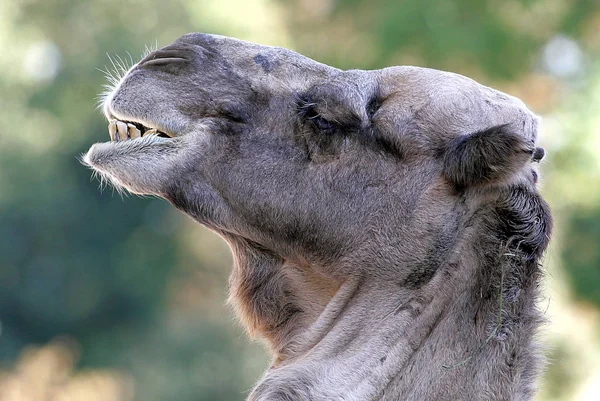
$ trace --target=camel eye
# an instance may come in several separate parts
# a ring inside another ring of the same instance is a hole
[[[321,131],[328,133],[330,133],[334,131],[334,124],[320,116],[321,115],[318,115],[313,118],[309,119],[315,126],[315,127]]]
[[[316,108],[316,103],[305,102],[300,105],[300,114],[304,119],[306,121],[312,125],[318,130],[327,133],[331,133],[335,130],[335,125],[331,122],[326,119],[320,114]]]

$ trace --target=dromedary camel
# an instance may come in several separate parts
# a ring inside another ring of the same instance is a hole
[[[231,301],[250,334],[265,339],[273,354],[273,363],[248,397],[253,401],[531,400],[543,357],[534,337],[542,319],[536,304],[541,278],[540,259],[549,241],[551,222],[549,209],[537,190],[536,164],[544,154],[536,145],[538,119],[518,100],[456,74],[415,67],[396,67],[373,71],[342,71],[319,63],[291,51],[214,35],[188,34],[166,47],[150,53],[127,72],[105,97],[104,108],[112,141],[93,145],[83,160],[114,185],[138,194],[158,195],[226,239],[236,259],[231,279]]]

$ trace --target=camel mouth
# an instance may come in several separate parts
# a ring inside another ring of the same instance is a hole
[[[165,132],[165,130],[145,125],[139,122],[114,119],[109,122],[108,129],[111,142],[120,142],[138,139],[144,137],[155,136],[163,138],[173,138],[177,136],[173,134]]]

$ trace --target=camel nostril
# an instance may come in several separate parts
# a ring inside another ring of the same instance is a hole
[[[142,64],[145,66],[158,66],[170,64],[175,63],[179,63],[187,61],[186,59],[177,57],[169,57],[167,58],[158,58],[150,60],[147,61]]]
[[[163,66],[172,64],[181,63],[187,62],[187,59],[182,58],[178,57],[166,57],[162,58],[156,58],[144,61],[145,62],[143,62],[139,64],[145,67],[152,66]]]
[[[140,62],[140,66],[162,66],[170,64],[184,63],[189,60],[185,51],[177,49],[163,49],[150,53],[145,59]]]

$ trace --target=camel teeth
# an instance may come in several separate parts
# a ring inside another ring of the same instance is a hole
[[[116,139],[117,128],[116,125],[116,120],[114,120],[109,123],[108,128],[109,133],[111,141],[115,141]]]
[[[140,138],[141,136],[141,132],[135,125],[131,124],[127,124],[128,128],[129,137],[132,139]]]
[[[136,139],[146,136],[163,134],[167,135],[155,128],[149,129],[151,128],[144,127],[141,131],[136,124],[124,121],[116,120],[111,120],[108,125],[108,129],[111,141],[118,142]]]
[[[123,141],[127,140],[128,138],[128,131],[127,124],[121,121],[117,121],[118,140]]]

